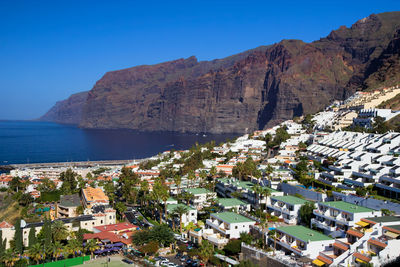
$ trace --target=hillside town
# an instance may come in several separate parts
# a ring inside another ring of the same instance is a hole
[[[117,254],[140,266],[321,266],[383,266],[400,258],[400,132],[387,126],[400,112],[379,106],[400,94],[399,86],[372,92],[358,92],[343,102],[337,101],[319,113],[287,120],[269,129],[254,132],[220,144],[210,143],[193,145],[189,150],[164,152],[147,159],[116,165],[45,167],[20,167],[0,176],[0,185],[3,209],[0,227],[0,257],[7,267],[19,264],[38,266],[48,261],[65,261],[80,257],[82,262]]]

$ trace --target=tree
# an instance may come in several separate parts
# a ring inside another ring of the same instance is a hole
[[[173,178],[173,180],[175,184],[177,187],[177,192],[179,195],[180,191],[180,186],[182,181],[182,177],[179,175],[175,175]]]
[[[198,251],[199,253],[200,258],[206,263],[206,266],[209,260],[214,254],[214,246],[208,241],[203,239],[200,246]]]
[[[243,242],[239,239],[231,239],[233,240],[229,240],[229,242],[224,246],[223,251],[224,251],[226,256],[233,256],[239,254],[241,250],[241,242]]]
[[[185,206],[179,205],[175,208],[174,208],[172,212],[178,216],[179,216],[180,228],[180,232],[182,235],[182,216],[188,212],[188,208]]]
[[[138,249],[147,256],[148,254],[152,254],[150,255],[157,253],[158,249],[159,251],[159,246],[157,242],[156,241],[152,241]]]
[[[29,233],[28,239],[29,247],[30,248],[35,244],[37,243],[36,234],[36,232],[35,227],[31,227]]]
[[[134,203],[136,199],[137,195],[137,192],[133,192],[132,188],[134,188],[139,181],[139,176],[135,173],[129,168],[124,167],[121,169],[121,173],[119,179],[119,188],[121,192],[122,196],[127,202]]]
[[[63,246],[59,241],[55,241],[57,242],[52,243],[51,248],[51,253],[52,257],[56,260],[62,255],[63,250]]]
[[[39,186],[38,184],[37,190],[41,192],[50,192],[56,190],[56,186],[55,182],[46,177],[41,180],[41,184]]]
[[[37,243],[33,245],[29,248],[28,253],[29,257],[33,260],[34,260],[38,265],[40,261],[45,259],[45,253],[41,244]]]
[[[115,208],[117,211],[118,216],[120,220],[121,220],[123,216],[125,211],[126,211],[127,207],[126,206],[123,202],[118,202],[115,204]]]
[[[72,256],[74,257],[79,253],[82,251],[82,243],[81,243],[76,239],[70,239],[65,247],[65,251],[70,255],[74,255]]]
[[[61,220],[58,220],[53,222],[51,229],[53,240],[55,242],[59,241],[66,240],[68,236],[68,230],[67,228]]]
[[[15,249],[16,253],[21,254],[22,254],[23,250],[23,241],[21,225],[21,219],[17,219],[17,221],[15,225],[14,241],[15,245]]]
[[[66,195],[75,193],[77,190],[77,184],[78,186],[77,178],[78,174],[72,171],[72,169],[68,168],[64,173],[63,171],[60,175],[60,180],[63,182],[61,188],[62,193]]]
[[[2,260],[5,264],[5,265],[9,267],[14,266],[15,262],[19,259],[15,252],[11,249],[7,249],[4,253],[2,259]]]
[[[274,254],[275,256],[276,248],[276,239],[278,238],[278,234],[277,234],[276,230],[272,230],[268,232],[268,236],[269,236],[274,239]]]
[[[313,211],[315,208],[315,204],[312,202],[307,202],[301,206],[299,211],[299,215],[302,223],[308,226],[310,226],[311,222],[311,219],[315,217],[313,213]]]
[[[32,196],[28,193],[23,193],[25,194],[22,194],[18,201],[18,203],[22,206],[27,206],[33,202],[34,200]]]
[[[246,243],[247,245],[251,245],[253,241],[253,238],[251,234],[245,232],[241,232],[240,235],[240,241]]]
[[[162,224],[164,225],[158,225],[152,228],[150,232],[150,241],[156,241],[162,246],[168,246],[172,243],[174,242],[174,238],[173,233],[171,229],[168,225]]]
[[[91,257],[93,260],[93,257],[94,251],[98,250],[100,248],[97,243],[95,239],[92,239],[88,241],[85,247],[85,249],[91,253]]]
[[[215,166],[212,166],[210,170],[210,173],[211,177],[215,177],[216,173],[217,175],[217,170]]]
[[[192,170],[190,170],[188,174],[188,180],[189,180],[191,185],[189,186],[193,186],[194,182],[195,178],[196,180],[195,172]]]

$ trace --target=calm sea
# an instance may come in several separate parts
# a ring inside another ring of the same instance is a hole
[[[99,160],[128,159],[139,159],[149,157],[157,154],[160,152],[173,149],[189,149],[195,142],[203,143],[214,140],[218,143],[235,136],[231,134],[219,135],[188,134],[172,133],[145,133],[129,130],[95,130],[81,129],[75,126],[44,122],[18,121],[0,121],[0,165],[20,163],[57,162]]]

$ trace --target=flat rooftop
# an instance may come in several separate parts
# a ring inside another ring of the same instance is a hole
[[[382,223],[395,222],[399,222],[400,225],[400,217],[396,216],[383,216],[381,217],[370,217],[364,218],[361,220],[366,220],[371,221],[375,223]]]
[[[175,208],[180,207],[184,207],[188,209],[188,211],[191,210],[196,210],[192,207],[188,206],[184,204],[179,203],[177,204],[167,204],[167,211],[169,212],[174,210]]]
[[[242,205],[246,205],[248,204],[236,198],[218,198],[217,201],[219,204],[225,207],[238,206]]]
[[[221,212],[219,213],[215,213],[211,214],[211,216],[223,221],[227,223],[237,223],[254,222],[254,223],[256,222],[246,217],[236,213],[232,212]]]
[[[308,240],[312,241],[316,241],[333,240],[332,238],[319,232],[303,226],[295,225],[296,226],[291,226],[277,227],[276,230],[277,230],[284,233],[294,237],[305,242],[309,241]]]
[[[280,201],[286,203],[288,203],[294,205],[302,205],[309,201],[302,199],[298,197],[287,195],[289,196],[271,196],[271,199]]]
[[[204,188],[188,188],[184,190],[194,195],[205,194],[210,194],[214,193],[212,192],[211,191]]]
[[[342,201],[332,201],[330,202],[319,202],[319,204],[331,207],[332,208],[333,208],[351,213],[357,213],[370,212],[377,211],[372,209],[360,206]]]

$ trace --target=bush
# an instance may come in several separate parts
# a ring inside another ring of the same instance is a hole
[[[231,240],[227,243],[223,249],[223,250],[227,256],[233,256],[239,254],[241,250],[241,240],[237,239],[238,240]]]

